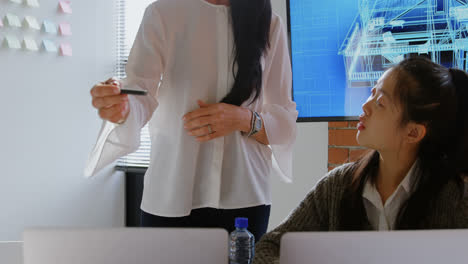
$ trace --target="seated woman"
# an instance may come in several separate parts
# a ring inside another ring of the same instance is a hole
[[[357,140],[360,145],[372,150],[358,161],[338,167],[327,174],[283,223],[263,237],[256,246],[254,264],[278,262],[281,236],[287,232],[310,231],[426,229],[468,228],[468,196],[465,189],[464,178],[468,173],[468,76],[464,71],[446,68],[421,57],[405,59],[396,66],[386,71],[373,89],[371,95],[363,106],[363,110],[358,127]]]

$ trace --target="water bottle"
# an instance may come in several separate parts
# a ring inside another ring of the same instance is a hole
[[[235,219],[235,224],[236,230],[230,233],[229,252],[229,264],[249,264],[253,262],[254,253],[255,239],[254,235],[247,230],[248,224],[248,219],[239,217]]]

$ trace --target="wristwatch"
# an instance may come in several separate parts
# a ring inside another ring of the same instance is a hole
[[[252,112],[252,118],[251,129],[247,136],[249,137],[254,135],[259,132],[262,128],[262,120],[260,116],[257,112],[253,111]]]

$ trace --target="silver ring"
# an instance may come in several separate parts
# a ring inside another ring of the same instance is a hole
[[[210,124],[207,125],[208,127],[209,134],[212,134],[213,132]]]

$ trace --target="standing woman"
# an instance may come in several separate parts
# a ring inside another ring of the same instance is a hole
[[[105,120],[96,145],[88,162],[86,174],[92,175],[118,158],[134,151],[139,147],[140,130],[148,121],[152,144],[150,165],[145,175],[142,203],[142,226],[161,227],[222,227],[229,231],[234,230],[234,218],[240,216],[249,217],[249,228],[258,240],[266,232],[270,210],[270,177],[273,173],[273,160],[277,161],[280,174],[287,180],[291,180],[292,146],[295,140],[297,111],[295,103],[291,100],[291,71],[285,26],[276,14],[272,14],[270,0],[159,0],[148,6],[131,51],[126,69],[127,78],[97,84],[91,91],[93,106],[98,109],[100,117]],[[121,88],[148,90],[148,96],[129,96],[119,94]]]

